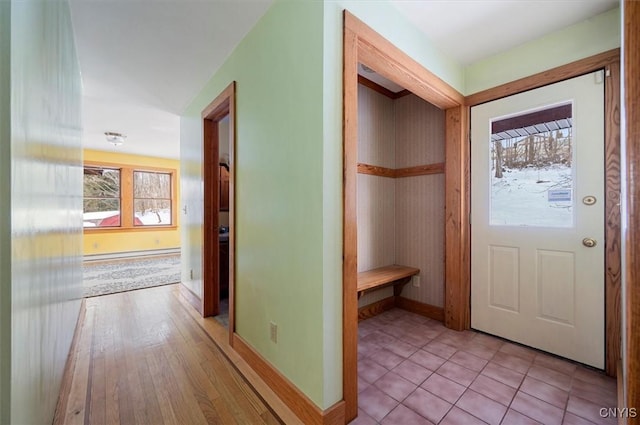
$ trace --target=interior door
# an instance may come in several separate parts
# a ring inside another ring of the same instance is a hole
[[[568,80],[473,107],[471,111],[471,192],[472,262],[471,317],[473,328],[600,368],[604,367],[604,90],[602,70]]]

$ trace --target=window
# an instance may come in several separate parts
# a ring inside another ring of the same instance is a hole
[[[500,226],[521,226],[572,227],[574,223],[573,205],[574,181],[575,170],[573,165],[573,157],[575,150],[572,128],[572,103],[567,103],[492,121],[492,129],[491,140],[487,147],[490,151],[491,169],[490,179],[491,185],[490,224]]]
[[[166,173],[134,171],[134,197],[135,225],[170,225],[172,221],[171,212],[171,175]]]
[[[114,169],[95,167],[84,167],[84,206],[83,211],[84,227],[120,227],[120,222],[121,199],[120,196],[120,170]]]
[[[175,224],[175,193],[174,170],[161,169],[157,170],[139,169],[128,167],[93,165],[86,164],[84,168],[84,229],[129,229],[164,226],[168,227]]]

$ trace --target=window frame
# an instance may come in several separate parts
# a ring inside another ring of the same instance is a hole
[[[120,170],[120,226],[98,227],[83,227],[84,233],[134,232],[143,231],[149,231],[176,230],[178,226],[177,221],[178,216],[177,211],[177,194],[176,169],[146,166],[140,166],[128,164],[104,162],[98,161],[84,161],[83,167],[92,167],[116,169]],[[134,171],[143,172],[148,172],[170,174],[170,179],[171,189],[170,193],[171,197],[171,224],[167,225],[134,225]]]

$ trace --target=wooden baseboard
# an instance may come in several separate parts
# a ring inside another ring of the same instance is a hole
[[[382,313],[395,307],[395,299],[394,295],[389,297],[381,300],[368,305],[362,307],[358,309],[358,322],[372,317]]]
[[[179,285],[181,297],[182,296],[199,312],[201,316],[203,315],[202,300],[193,293],[188,287],[181,283]]]
[[[58,401],[54,416],[53,424],[60,424],[67,423],[65,419],[70,396],[74,373],[76,366],[76,362],[80,335],[82,331],[86,314],[86,300],[82,298],[79,314],[74,333],[65,365],[63,376],[60,388]]]
[[[345,423],[345,405],[344,401],[340,401],[328,409],[323,411],[319,408],[290,381],[276,369],[265,359],[237,334],[233,334],[233,348],[255,371],[298,417],[306,424],[329,425],[341,425]]]
[[[444,312],[443,308],[431,305],[406,298],[402,297],[396,297],[395,306],[420,315],[442,322],[444,322]]]
[[[358,313],[358,321],[362,321],[380,314],[395,307],[403,309],[444,323],[444,308],[431,305],[402,297],[396,297],[392,296],[359,308]]]

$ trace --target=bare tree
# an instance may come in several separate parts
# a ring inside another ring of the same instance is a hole
[[[501,141],[494,141],[495,163],[495,178],[503,178],[503,147]]]

